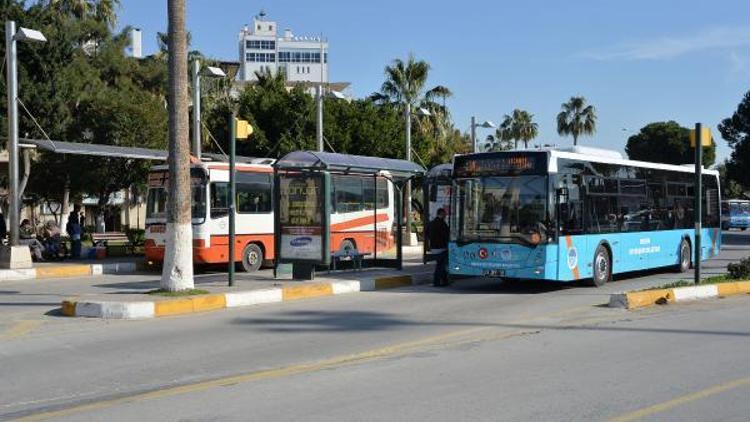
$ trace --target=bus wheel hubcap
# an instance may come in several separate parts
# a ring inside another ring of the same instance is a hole
[[[598,278],[602,279],[606,277],[607,271],[607,264],[606,259],[602,254],[598,254],[597,259],[596,267],[598,274]]]
[[[256,253],[254,252],[250,252],[248,256],[248,261],[250,264],[254,264],[256,263],[258,258]]]

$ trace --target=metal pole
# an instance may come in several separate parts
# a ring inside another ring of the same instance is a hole
[[[195,59],[192,66],[193,110],[193,127],[192,148],[192,152],[195,157],[200,160],[201,156],[201,131],[202,133],[201,120],[200,75],[200,59]]]
[[[316,124],[317,134],[317,146],[319,152],[324,152],[323,123],[323,88],[322,84],[317,86],[316,104],[316,108],[317,120]]]
[[[17,78],[16,43],[15,39],[16,27],[14,20],[5,22],[7,72],[6,76],[7,100],[8,142],[7,148],[9,155],[9,220],[10,246],[19,246],[19,218],[20,206],[18,193],[19,183],[18,125],[17,94]]]
[[[694,284],[699,285],[701,278],[701,259],[702,255],[701,250],[702,213],[702,127],[701,123],[696,123],[695,128],[695,139],[696,143],[695,150],[695,172],[694,193],[695,201],[694,210],[695,232],[694,236],[695,240],[694,277]]]
[[[235,264],[235,210],[236,206],[235,202],[236,198],[235,191],[235,157],[236,135],[236,116],[234,112],[230,115],[229,166],[229,243],[228,247],[229,263],[228,273],[229,281],[229,286],[234,286]]]
[[[406,213],[406,226],[405,235],[407,239],[405,243],[407,246],[411,246],[411,228],[412,224],[411,207],[411,182],[409,179],[405,185],[406,192],[405,193],[406,203],[403,208]],[[406,143],[406,160],[411,162],[411,105],[408,101],[405,105],[405,121]]]
[[[471,140],[473,148],[474,149],[472,149],[474,153],[477,153],[478,147],[477,149],[476,136],[476,127],[475,116],[471,116]]]

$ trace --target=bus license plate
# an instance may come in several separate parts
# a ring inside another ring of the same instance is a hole
[[[502,269],[497,269],[495,270],[489,270],[485,272],[485,276],[492,277],[502,277],[505,275],[505,271]]]

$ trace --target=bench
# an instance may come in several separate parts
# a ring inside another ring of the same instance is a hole
[[[109,241],[115,242],[122,243],[126,254],[130,252],[132,253],[134,249],[134,245],[131,245],[130,241],[125,233],[119,232],[107,232],[103,233],[92,233],[91,235],[92,243],[94,247],[102,247],[107,248],[109,256]]]
[[[332,267],[329,271],[333,270],[334,272],[337,268],[337,264],[341,261],[352,261],[354,270],[356,271],[362,269],[362,262],[363,258],[372,254],[368,253],[362,253],[355,249],[349,249],[337,251],[331,254],[332,260]]]

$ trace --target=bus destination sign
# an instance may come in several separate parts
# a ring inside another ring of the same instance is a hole
[[[455,157],[454,170],[454,177],[509,176],[536,174],[545,174],[547,162],[545,152],[498,152],[487,154],[474,154]]]

